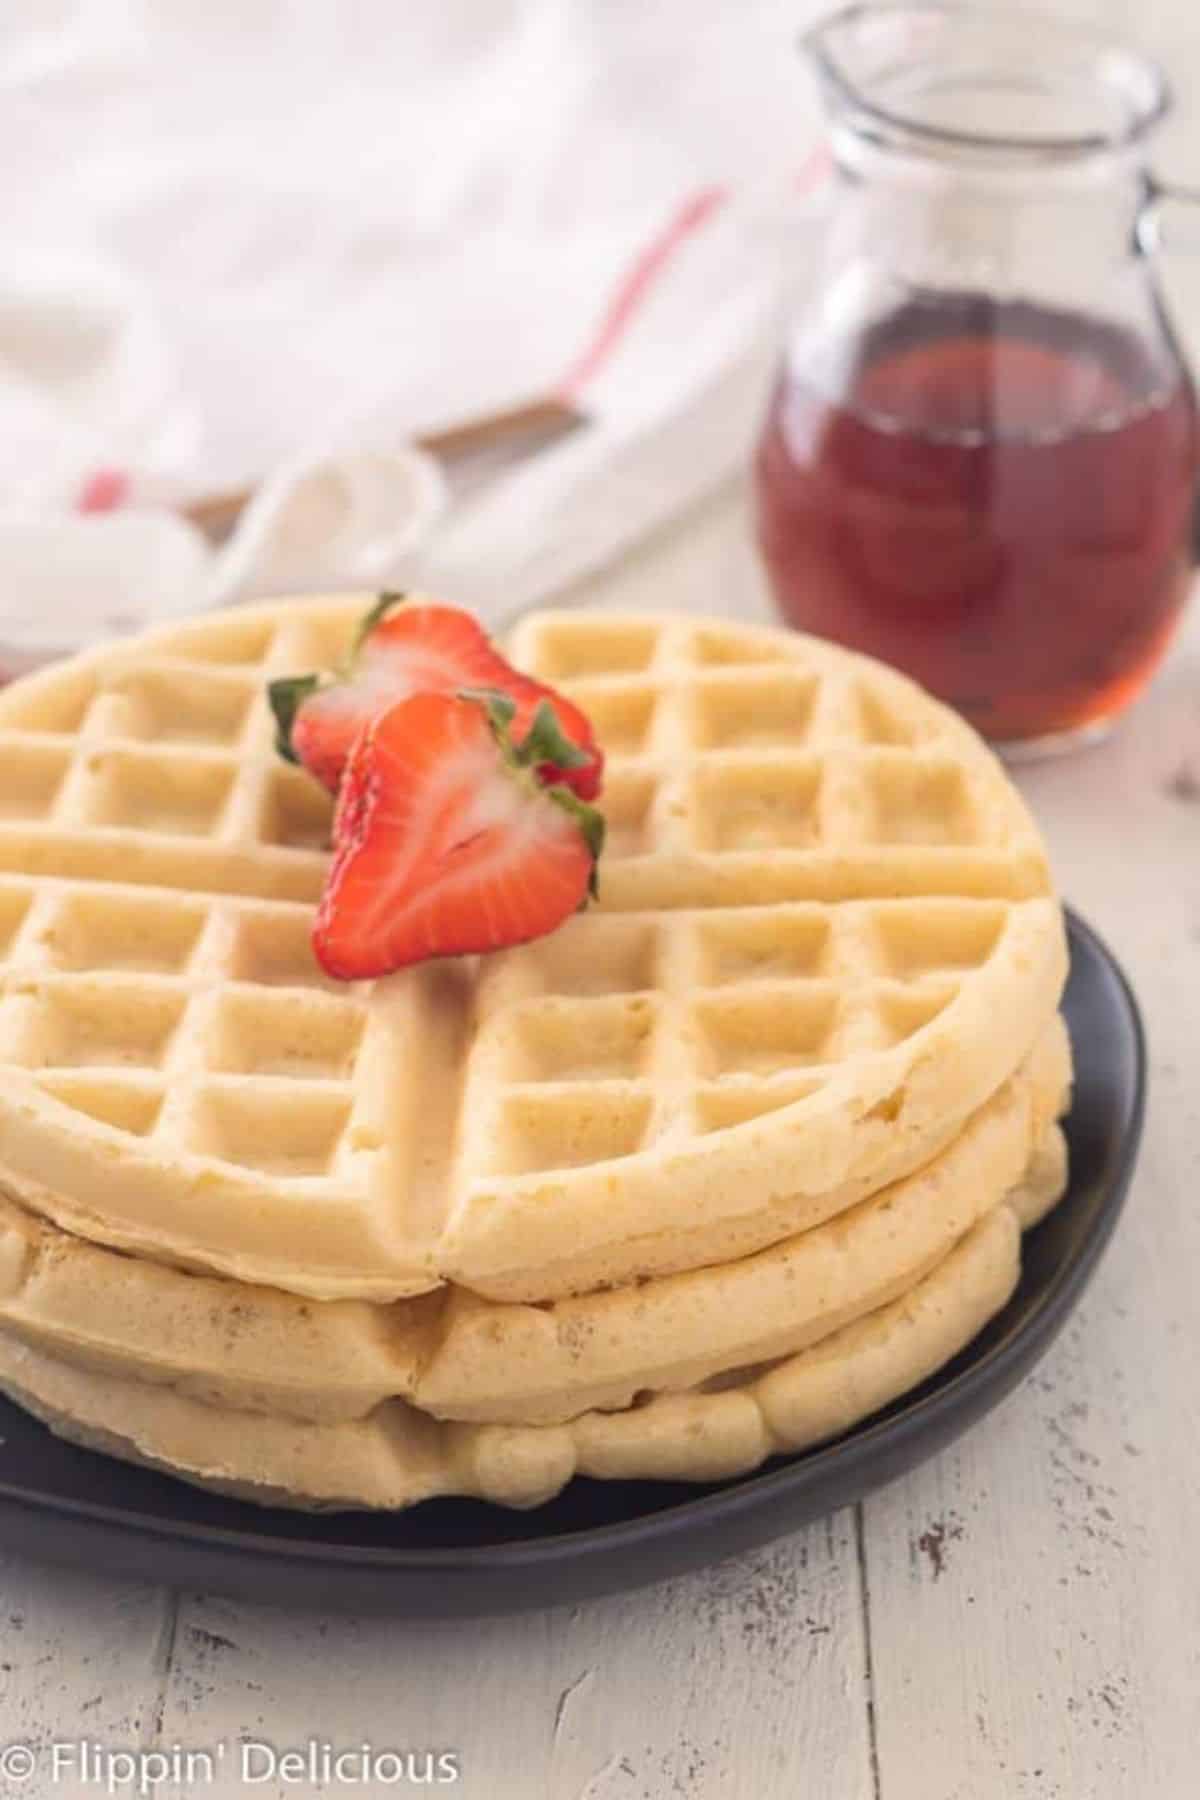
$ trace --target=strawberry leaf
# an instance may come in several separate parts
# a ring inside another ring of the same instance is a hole
[[[556,713],[548,700],[543,699],[537,704],[529,729],[518,752],[522,764],[536,766],[548,764],[560,770],[582,767],[590,761],[588,754],[566,736]]]
[[[268,699],[276,721],[275,748],[286,761],[299,764],[300,760],[292,744],[292,732],[296,715],[302,705],[320,686],[320,678],[316,673],[300,676],[279,678],[268,683]]]
[[[544,782],[537,770],[548,763],[571,767],[586,759],[564,738],[549,702],[541,701],[525,741],[519,747],[512,744],[510,726],[517,709],[511,697],[497,689],[460,689],[457,697],[482,707],[505,762],[571,817],[578,827],[591,854],[592,867],[587,894],[594,898],[597,892],[596,866],[604,845],[607,824],[603,814],[582,800],[565,784]],[[549,714],[549,725],[540,719],[543,713]],[[540,739],[535,744],[540,722]],[[563,747],[572,754],[563,755]]]
[[[589,756],[565,735],[553,707],[546,699],[539,702],[527,731],[520,744],[514,744],[511,737],[511,725],[517,711],[516,703],[503,690],[490,688],[463,688],[458,691],[459,697],[480,704],[486,711],[492,728],[509,762],[516,768],[537,769],[547,765],[559,770],[581,767],[590,761]]]
[[[515,766],[520,766],[519,752],[511,742],[510,727],[517,710],[515,701],[499,688],[465,688],[458,690],[458,697],[478,705],[485,711],[492,730],[507,760]]]
[[[346,665],[347,673],[353,670],[365,642],[393,609],[407,600],[405,592],[384,590],[380,593],[374,604],[368,611],[358,625]]]
[[[573,819],[578,826],[591,854],[592,864],[588,887],[588,897],[595,898],[598,893],[598,863],[603,850],[607,828],[605,816],[598,810],[582,800],[568,787],[557,783],[543,789],[547,796]]]

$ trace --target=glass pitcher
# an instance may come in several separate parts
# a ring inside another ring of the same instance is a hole
[[[812,296],[795,319],[757,453],[755,480],[758,536],[778,607],[790,623],[879,656],[911,673],[1007,750],[1055,748],[1104,730],[1146,684],[1168,645],[1187,595],[1198,459],[1196,403],[1191,380],[1165,314],[1151,257],[1165,190],[1146,169],[1146,143],[1169,106],[1161,71],[1113,38],[1049,15],[925,4],[850,5],[805,37],[831,118],[832,184],[824,234],[814,253]]]

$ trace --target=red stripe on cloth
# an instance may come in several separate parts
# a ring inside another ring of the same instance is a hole
[[[680,246],[703,226],[728,199],[728,189],[711,186],[694,193],[635,258],[617,286],[595,336],[561,382],[556,392],[564,399],[573,399],[613,353],[636,313]]]
[[[75,500],[75,510],[84,513],[106,512],[117,509],[128,501],[132,484],[129,475],[121,470],[113,468],[102,468],[95,471],[84,480]]]
[[[833,169],[833,156],[828,144],[822,142],[810,154],[801,166],[796,178],[797,189],[802,195],[808,193],[820,184]]]
[[[617,285],[596,334],[555,390],[562,399],[574,400],[613,353],[658,279],[666,270],[679,248],[711,219],[730,198],[730,190],[718,185],[699,190],[681,205],[663,227],[636,256]],[[806,158],[796,177],[797,190],[804,195],[824,181],[833,163],[828,147],[822,143]]]

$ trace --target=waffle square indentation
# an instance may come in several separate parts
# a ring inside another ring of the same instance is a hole
[[[504,1175],[523,1175],[587,1165],[632,1154],[643,1144],[650,1122],[653,1099],[647,1091],[602,1091],[585,1085],[576,1091],[530,1089],[505,1096],[493,1151],[495,1172]]]
[[[924,900],[917,904],[902,902],[883,903],[875,911],[875,925],[888,973],[902,980],[914,980],[931,973],[959,972],[982,966],[989,959],[1002,933],[1008,914],[1002,905],[986,902]]]
[[[88,761],[95,778],[88,824],[170,835],[209,836],[215,831],[230,794],[235,774],[234,763],[221,760],[194,761],[186,757],[112,749],[96,751]]]
[[[307,1079],[345,1079],[351,1074],[364,1026],[363,1010],[351,1002],[317,992],[297,994],[230,988],[220,997],[212,1067],[224,1071]]]
[[[700,920],[697,926],[701,952],[701,979],[706,986],[741,984],[748,981],[811,978],[824,972],[830,943],[830,925],[827,913],[815,908],[781,906],[759,910],[754,909]]]
[[[32,900],[32,891],[16,887],[0,887],[0,961],[8,960],[26,917]]]
[[[882,757],[868,765],[873,814],[873,838],[876,843],[922,846],[970,846],[978,841],[978,828],[963,770],[954,762]]]
[[[694,802],[697,847],[712,851],[768,851],[812,847],[819,841],[818,807],[821,777],[820,763],[815,759],[790,758],[783,760],[706,763],[696,773]]]
[[[152,1132],[159,1116],[164,1096],[162,1089],[144,1082],[133,1082],[94,1076],[86,1073],[63,1073],[57,1071],[40,1077],[40,1085],[62,1103],[96,1121],[135,1136],[147,1136]]]
[[[184,971],[208,916],[202,903],[165,895],[139,895],[90,890],[65,896],[43,938],[55,964],[62,969],[100,971],[114,969],[174,974]]]
[[[709,1073],[769,1073],[828,1061],[838,1017],[838,993],[826,984],[797,984],[793,986],[721,996],[706,996],[695,1003],[695,1015]]]
[[[75,735],[84,721],[97,691],[97,679],[94,669],[86,665],[63,664],[56,667],[52,675],[20,683],[4,694],[3,728],[59,735]]]
[[[956,989],[945,984],[939,984],[935,987],[917,988],[885,994],[879,998],[878,1010],[888,1044],[893,1045],[905,1041],[927,1025],[949,1004]]]
[[[545,992],[570,997],[636,993],[654,988],[657,937],[654,923],[648,919],[604,915],[593,912],[568,920],[557,932],[521,949],[520,956],[536,969]]]
[[[20,742],[9,740],[0,750],[0,817],[11,819],[42,820],[50,814],[71,759],[68,747],[28,741]]]
[[[240,741],[257,688],[247,681],[198,668],[185,674],[150,669],[121,678],[116,689],[124,703],[121,725],[122,734],[151,741],[189,743],[230,749]]]
[[[821,1085],[821,1078],[816,1076],[807,1080],[803,1077],[788,1078],[765,1085],[760,1082],[733,1082],[701,1088],[696,1097],[697,1128],[702,1134],[735,1126],[766,1116],[798,1101],[817,1091]]]
[[[697,740],[703,747],[745,749],[795,746],[803,741],[809,730],[817,691],[816,678],[801,671],[777,670],[761,675],[745,675],[732,681],[716,678],[698,681],[694,694]]]
[[[264,792],[260,822],[262,842],[292,848],[326,850],[330,844],[333,814],[333,798],[310,776],[301,770],[281,764],[270,770]]]
[[[649,773],[627,769],[611,771],[600,803],[606,822],[604,857],[611,861],[647,854],[653,848],[651,811],[656,791],[656,781]]]
[[[887,746],[906,746],[914,743],[914,732],[911,724],[892,703],[870,686],[862,683],[858,689],[858,706],[862,743]]]
[[[656,707],[656,690],[650,685],[604,688],[588,685],[568,684],[566,691],[589,719],[597,740],[608,756],[635,755],[646,750]]]
[[[512,1078],[518,1081],[586,1081],[635,1078],[643,1073],[649,1055],[659,1004],[646,994],[561,1004],[551,1000],[526,1008],[516,1022],[517,1052]]]
[[[328,1173],[349,1120],[351,1108],[349,1095],[305,1087],[212,1084],[197,1095],[189,1136],[192,1150],[281,1179],[320,1178]]]
[[[262,907],[242,912],[236,924],[230,972],[232,979],[267,986],[309,987],[331,985],[316,960],[312,947],[312,914],[307,909]]]
[[[789,660],[783,647],[756,639],[748,639],[737,626],[727,629],[716,623],[698,628],[693,641],[693,656],[701,664],[736,665],[774,664]]]
[[[540,631],[537,647],[537,672],[550,682],[602,675],[640,673],[648,668],[657,646],[658,630],[654,624],[599,617],[593,614],[579,620],[557,620]]]
[[[186,1005],[186,996],[171,989],[107,982],[73,984],[64,980],[37,992],[27,1037],[26,1057],[32,1067],[127,1067],[152,1068],[159,1067]]]

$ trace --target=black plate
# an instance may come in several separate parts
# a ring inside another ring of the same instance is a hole
[[[1070,1194],[1026,1242],[1022,1280],[1010,1304],[958,1358],[920,1388],[834,1444],[796,1457],[776,1459],[754,1475],[712,1486],[575,1480],[554,1502],[523,1515],[473,1501],[433,1501],[404,1514],[312,1516],[234,1502],[64,1444],[13,1404],[0,1400],[0,1546],[45,1558],[269,1601],[336,1610],[438,1616],[508,1611],[577,1600],[650,1582],[764,1543],[873,1490],[934,1453],[996,1404],[1043,1354],[1077,1301],[1116,1223],[1135,1160],[1142,1128],[1145,1076],[1144,1039],[1135,1000],[1111,954],[1089,928],[1071,918],[1072,969],[1065,1005],[1076,1057],[1076,1096],[1067,1127],[1073,1161]]]

